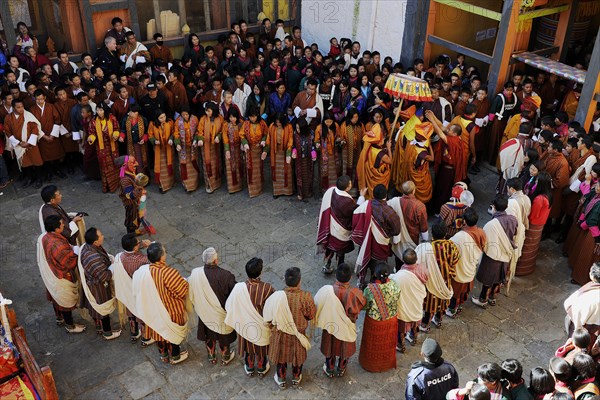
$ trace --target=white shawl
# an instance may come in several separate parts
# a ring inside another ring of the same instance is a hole
[[[125,269],[120,258],[123,253],[118,253],[115,257],[114,262],[111,268],[113,276],[115,295],[116,299],[123,303],[132,314],[137,315],[136,310],[135,296],[133,290],[133,281]]]
[[[456,274],[454,278],[455,281],[461,283],[468,283],[472,282],[476,274],[477,268],[481,260],[483,254],[483,250],[479,248],[474,239],[467,232],[459,231],[452,237],[449,239],[459,248],[461,256],[456,267]]]
[[[185,339],[188,331],[188,325],[187,321],[184,325],[179,325],[173,322],[161,299],[152,276],[148,265],[144,265],[137,270],[133,275],[132,286],[135,299],[137,316],[148,326],[169,342],[178,345]]]
[[[579,186],[580,182],[578,178],[581,173],[584,169],[586,174],[590,174],[593,166],[597,161],[596,155],[592,155],[587,158],[583,164],[579,166],[576,170],[571,176],[569,182],[574,192],[580,192]],[[579,182],[578,183],[574,185],[575,182]]]
[[[484,225],[483,229],[487,238],[484,250],[486,255],[494,260],[502,262],[510,262],[514,254],[515,249],[513,249],[512,245],[507,235],[499,221],[495,218]]]
[[[325,285],[316,294],[314,300],[317,308],[316,317],[316,326],[328,332],[339,340],[346,342],[355,342],[357,338],[356,326],[347,315],[343,305],[338,297],[336,296],[332,285]]]
[[[296,336],[302,345],[306,350],[310,350],[311,346],[309,338],[298,331],[289,306],[286,294],[283,290],[279,290],[270,296],[265,303],[263,311],[263,315],[265,322],[270,322],[279,330],[287,334]]]
[[[426,284],[427,290],[436,297],[443,300],[449,300],[453,295],[453,291],[452,287],[449,288],[444,280],[435,256],[432,244],[428,242],[424,242],[415,248],[418,258],[418,263],[425,265],[429,272],[429,278]]]
[[[226,312],[225,323],[236,330],[240,336],[258,346],[265,346],[269,345],[270,337],[270,331],[268,325],[253,305],[250,296],[247,286],[245,282],[240,282],[235,285],[226,302],[225,308]]]
[[[566,312],[570,307],[571,309],[572,321],[576,330],[587,324],[600,325],[600,289],[592,289],[582,293],[578,290],[570,295],[564,302],[564,308]]]
[[[46,233],[42,233],[38,238],[37,243],[37,261],[41,276],[45,286],[49,293],[59,306],[67,308],[77,307],[79,296],[78,284],[67,280],[58,278],[51,269],[47,261],[43,247],[42,239]]]
[[[41,232],[44,233],[46,232],[44,223],[42,210],[45,204],[44,204],[40,207],[38,215],[40,226]],[[75,235],[78,231],[79,229],[76,222],[70,221],[69,224],[69,228],[71,231],[71,236]]]
[[[116,309],[116,302],[114,297],[104,303],[98,304],[96,300],[90,290],[85,277],[85,271],[82,264],[81,259],[81,255],[84,249],[87,244],[84,244],[81,248],[78,258],[78,267],[83,289],[86,297],[94,310],[99,314],[104,316],[109,315]]]
[[[222,335],[226,335],[233,332],[233,328],[225,323],[226,311],[222,308],[218,298],[211,287],[204,271],[204,267],[194,269],[188,279],[189,287],[189,296],[195,311],[207,328]]]
[[[500,166],[504,179],[507,180],[518,176],[524,164],[524,155],[521,143],[518,139],[513,138],[505,143],[499,154]]]
[[[402,259],[403,254],[405,250],[410,249],[414,250],[418,245],[412,240],[406,227],[406,223],[404,219],[401,204],[401,197],[399,196],[388,201],[387,204],[396,212],[400,219],[401,230],[399,235],[393,237],[392,246],[392,250],[396,256]]]
[[[368,244],[369,236],[373,234],[373,240],[379,244],[385,246],[390,244],[391,239],[387,237],[381,229],[374,221],[372,217],[371,218],[370,224],[365,235],[364,241],[360,247],[359,253],[356,261],[355,268],[355,272],[358,273],[363,265],[366,265],[365,259],[365,255]],[[368,201],[366,201],[357,208],[354,212],[354,214],[365,213],[368,203]]]
[[[126,55],[125,66],[127,68],[132,67],[135,65],[139,62],[144,63],[146,62],[145,58],[141,56],[137,56],[133,57],[133,54],[136,54],[141,51],[146,51],[148,50],[146,46],[139,42],[137,42],[136,48],[128,55]],[[139,57],[143,59],[143,61],[141,60],[138,61]]]
[[[319,214],[318,225],[317,232],[320,232],[320,224],[322,215],[327,209],[331,208],[331,204],[332,198],[334,192],[339,196],[347,197],[352,199],[351,195],[344,191],[339,190],[335,187],[331,187],[324,193]],[[331,212],[330,221],[330,234],[337,239],[341,241],[350,241],[352,232],[346,229],[337,222],[332,213]]]
[[[418,321],[422,318],[423,310],[423,303],[427,293],[426,287],[416,275],[409,271],[401,269],[394,274],[390,275],[390,279],[394,280],[400,288],[400,295],[398,301],[398,319],[405,322],[413,322]]]
[[[20,142],[25,142],[35,146],[37,145],[37,140],[43,136],[44,134],[40,123],[34,115],[28,111],[24,111],[23,117],[24,121],[23,126],[21,132],[21,139],[17,140],[13,135],[10,139],[10,141],[13,146],[17,160],[19,169],[21,170],[22,160],[27,150],[27,149],[20,146],[19,145]],[[33,135],[28,141],[28,132],[27,127],[29,122],[34,122],[38,127],[39,135]]]

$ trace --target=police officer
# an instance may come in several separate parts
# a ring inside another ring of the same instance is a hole
[[[412,366],[407,378],[406,391],[406,400],[433,400],[444,399],[449,391],[459,387],[459,379],[458,374],[453,365],[445,361],[442,357],[442,349],[435,339],[427,338],[423,343],[420,354],[422,361],[415,362]]]

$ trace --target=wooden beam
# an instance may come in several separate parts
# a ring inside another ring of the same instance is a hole
[[[129,11],[129,15],[131,20],[131,28],[136,35],[136,37],[140,39],[141,41],[141,34],[136,0],[127,0],[127,6]]]
[[[92,12],[100,12],[111,11],[119,9],[126,9],[130,6],[128,0],[121,0],[119,1],[114,1],[98,3],[91,5]]]
[[[210,31],[211,29],[211,20],[210,7],[209,0],[203,0],[204,15],[205,25],[205,31]]]
[[[90,0],[80,0],[80,11],[82,16],[87,45],[87,50],[95,55],[97,49],[95,35],[93,20],[92,18],[93,12],[92,8],[90,4]]]
[[[432,43],[442,46],[447,49],[466,55],[466,56],[491,65],[493,58],[489,55],[455,43],[441,38],[434,35],[428,35],[427,40]]]
[[[426,34],[425,36],[427,39],[429,35],[433,35],[435,27],[437,16],[437,6],[434,0],[429,0],[429,12],[427,15]],[[428,39],[424,41],[423,59],[426,67],[429,65],[431,54],[431,45]]]
[[[579,3],[579,0],[572,0],[571,7],[569,11],[568,10],[569,15],[567,20],[565,23],[567,27],[561,27],[561,20],[559,20],[559,24],[557,28],[556,38],[562,37],[564,39],[558,43],[556,39],[554,44],[561,47],[560,53],[557,59],[561,62],[566,62],[566,58],[569,48],[568,43],[565,43],[565,39],[571,37],[572,32],[577,15]],[[562,19],[565,12],[562,12],[560,18]],[[564,32],[561,31],[564,29]]]
[[[500,21],[502,16],[501,13],[478,6],[461,1],[453,0],[433,0],[436,2],[454,8],[464,11],[493,20]]]
[[[186,4],[185,0],[178,0],[178,8],[180,19],[180,29],[183,25],[187,24],[187,15]]]
[[[162,32],[162,29],[160,15],[160,9],[159,0],[153,0],[153,6],[154,16],[156,28],[156,32]]]
[[[520,14],[518,18],[520,22],[521,21],[532,19],[563,12],[568,10],[570,8],[569,4],[548,8],[543,8],[530,11]]]
[[[594,113],[596,109],[596,94],[600,92],[600,29],[599,27],[589,65],[586,74],[586,79],[583,85],[576,112],[575,119],[577,121],[587,130],[589,130],[591,125]]]
[[[518,21],[519,9],[521,4],[520,0],[504,0],[502,12],[502,18],[499,24],[493,55],[493,59],[488,76],[488,90],[491,96],[500,91],[508,74],[509,64],[517,33],[516,25]]]
[[[414,59],[423,57],[423,51],[427,36],[427,24],[423,22],[427,20],[429,11],[429,2],[420,0],[407,0],[404,13],[411,18],[405,18],[405,27],[403,35],[400,58],[400,62],[405,66],[412,66]]]
[[[14,27],[16,26],[13,22],[8,1],[0,0],[0,20],[2,20],[2,24],[4,29],[4,33],[6,38],[8,49],[11,52],[17,41]]]

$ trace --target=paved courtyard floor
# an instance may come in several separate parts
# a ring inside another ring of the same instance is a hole
[[[397,354],[398,369],[374,375],[361,369],[354,355],[344,378],[328,379],[322,373],[323,360],[317,337],[304,368],[304,380],[298,389],[278,390],[270,374],[264,379],[245,377],[239,357],[230,366],[210,365],[203,345],[192,334],[185,345],[190,351],[190,358],[180,365],[171,366],[160,363],[156,347],[141,349],[139,344],[130,344],[128,331],[119,339],[107,342],[95,333],[92,325],[83,335],[70,335],[55,325],[52,307],[45,300],[44,287],[36,264],[35,242],[39,233],[38,210],[42,202],[38,190],[22,188],[17,184],[5,189],[0,198],[0,288],[4,296],[13,300],[20,324],[25,327],[30,346],[40,365],[50,365],[61,399],[125,399],[336,398],[357,399],[404,398],[405,379],[411,364],[419,358],[420,347],[408,347],[407,354]],[[155,238],[166,245],[169,263],[188,277],[192,269],[202,265],[201,253],[208,246],[217,247],[223,267],[232,271],[238,280],[245,279],[244,266],[249,257],[260,256],[266,261],[263,278],[279,289],[284,288],[283,277],[286,267],[297,266],[303,271],[302,287],[314,294],[323,285],[332,283],[334,278],[321,275],[321,259],[315,255],[315,239],[320,198],[305,203],[289,198],[272,199],[269,182],[264,195],[250,200],[246,192],[229,195],[224,187],[209,196],[202,186],[196,193],[186,194],[180,185],[165,194],[159,194],[155,185],[149,188],[148,218],[158,230]],[[474,377],[478,364],[514,357],[522,361],[528,379],[529,370],[536,366],[546,366],[555,349],[564,342],[562,302],[578,287],[569,283],[569,270],[558,246],[551,240],[542,243],[536,274],[514,280],[509,297],[500,295],[497,306],[483,310],[468,302],[458,320],[445,319],[441,329],[433,328],[428,336],[436,338],[442,345],[445,359],[453,363],[459,371],[461,384]],[[124,211],[117,194],[101,194],[99,182],[86,182],[78,177],[56,182],[63,195],[63,204],[67,211],[88,211],[87,226],[97,226],[106,236],[105,248],[113,255],[120,251],[120,238],[124,233]],[[492,198],[497,176],[484,169],[471,185],[482,225],[490,218],[485,211]],[[347,256],[347,261],[354,263],[356,251]],[[360,339],[362,328],[362,315],[358,324]]]

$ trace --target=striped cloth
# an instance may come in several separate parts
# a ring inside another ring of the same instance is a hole
[[[221,162],[221,148],[220,143],[210,144],[205,142],[204,146],[208,146],[209,148],[210,163],[207,165],[204,159],[204,179],[207,193],[211,193],[220,188],[222,183]]]
[[[230,160],[225,160],[226,171],[227,185],[229,193],[235,193],[241,191],[243,188],[243,182],[244,168],[243,168],[241,151],[238,143],[230,148]]]
[[[307,357],[307,351],[296,336],[287,334],[273,327],[271,333],[271,337],[269,351],[269,359],[275,363],[292,363],[293,366],[299,366],[303,365]],[[316,306],[311,294],[296,287],[288,287],[284,289],[287,296],[289,307],[298,331],[303,335],[308,327],[308,322],[314,318],[316,314]]]
[[[262,151],[262,147],[255,145],[250,145],[250,149],[246,153],[246,166],[247,178],[249,197],[255,197],[262,194],[263,186],[263,162],[261,159]]]
[[[282,195],[293,195],[293,188],[292,165],[285,163],[286,154],[285,150],[275,151],[275,165],[272,171],[273,195],[277,196]]]
[[[456,267],[460,259],[460,252],[457,246],[450,240],[435,240],[431,243],[434,250],[436,260],[440,268],[442,276],[448,287],[450,288],[452,284],[452,279],[456,273]],[[445,311],[448,307],[450,300],[443,300],[436,297],[428,292],[424,304],[424,311],[433,314],[439,311]],[[430,269],[432,266],[428,266]]]
[[[185,299],[188,293],[189,287],[187,282],[176,269],[172,268],[163,262],[158,262],[150,265],[150,269],[151,275],[154,281],[161,300],[168,312],[173,322],[180,325],[186,324],[186,314]],[[161,336],[146,325],[144,337],[153,339],[159,341],[165,341]]]

